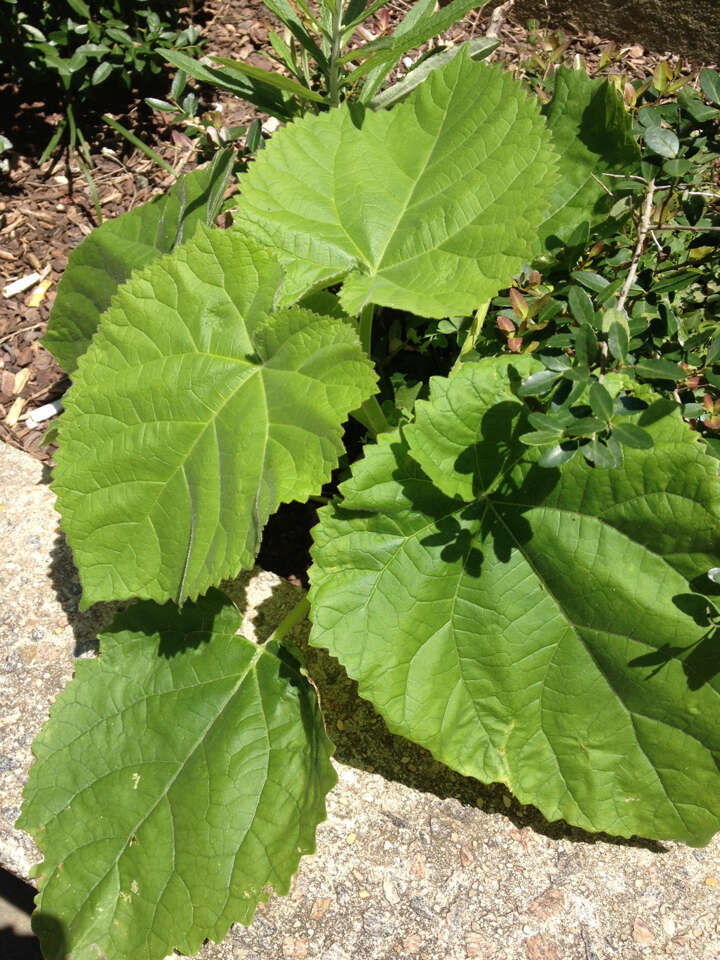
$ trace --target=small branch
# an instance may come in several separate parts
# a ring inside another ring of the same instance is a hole
[[[688,196],[700,196],[713,198],[720,199],[720,194],[710,192],[696,191],[682,191],[687,193]]]
[[[643,251],[647,234],[650,229],[655,189],[655,183],[652,179],[648,185],[648,189],[643,208],[642,216],[638,230],[638,238],[628,274],[621,290],[617,306],[618,311],[623,309],[630,289],[636,277],[639,261]]]
[[[600,174],[602,176],[615,179],[630,180],[640,182],[647,185],[648,181],[643,177],[634,175],[616,174],[604,172]],[[663,189],[661,188],[655,188],[658,189]]]
[[[591,176],[601,187],[609,196],[614,198],[614,195],[610,189],[593,173]]]
[[[702,191],[686,190],[691,184],[679,184],[655,185],[655,192],[670,190],[675,186],[679,191],[686,192],[690,196],[701,196],[720,199],[720,194]],[[615,179],[629,180],[643,183],[647,185],[648,183],[647,179],[636,175],[617,174],[606,172],[602,172],[599,176]],[[597,179],[594,174],[593,177]]]
[[[493,10],[486,33],[487,38],[499,39],[501,31],[508,14],[514,5],[514,0],[506,0],[506,2],[502,3]]]
[[[720,232],[720,226],[704,226],[676,225],[669,224],[667,225],[659,225],[654,227],[653,230],[674,231],[691,231],[700,233],[711,232]]]

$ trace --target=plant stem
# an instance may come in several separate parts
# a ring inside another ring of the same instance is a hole
[[[334,107],[339,106],[340,99],[339,90],[339,66],[338,62],[341,52],[343,5],[343,0],[335,0],[335,7],[332,18],[332,35],[329,68],[329,95],[330,105]]]
[[[358,320],[358,331],[361,345],[370,358],[372,354],[372,330],[374,315],[374,304],[368,304],[362,308]]]
[[[177,178],[176,172],[163,157],[158,154],[122,125],[107,114],[102,116],[103,121],[119,133],[134,146],[141,150],[146,156],[173,176],[173,178]]]
[[[655,180],[650,180],[648,184],[648,190],[646,195],[641,219],[638,230],[638,238],[628,274],[621,290],[617,306],[617,310],[623,310],[630,289],[636,277],[639,261],[642,254],[646,238],[651,226],[651,220],[655,187]]]
[[[685,231],[702,233],[709,232],[720,232],[720,226],[679,225],[675,224],[663,224],[653,228],[654,230],[671,231]]]
[[[379,434],[389,429],[389,425],[376,397],[374,396],[364,402],[360,409],[352,412],[351,416],[359,422],[366,428],[373,438]],[[367,304],[362,308],[358,318],[358,333],[362,348],[370,359],[372,358],[372,330],[374,315],[374,304]]]
[[[281,622],[268,639],[266,645],[273,643],[280,643],[286,635],[307,617],[310,609],[310,604],[308,598],[304,596]]]

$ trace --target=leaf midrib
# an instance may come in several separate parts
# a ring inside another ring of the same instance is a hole
[[[128,847],[129,840],[153,814],[163,800],[167,798],[170,790],[214,727],[222,717],[248,677],[263,655],[272,656],[262,647],[258,647],[243,672],[237,674],[237,680],[224,702],[190,748],[186,756],[148,811],[142,816],[128,833],[123,845],[105,872],[86,894],[85,905],[90,900],[93,894],[117,866]],[[76,927],[82,913],[82,906],[69,925],[70,930]],[[83,731],[82,737],[97,725],[106,721],[109,717],[104,717],[90,728]],[[189,689],[200,684],[190,684],[182,689]],[[89,789],[95,784],[89,784],[85,789]],[[74,800],[80,794],[76,794],[70,799]],[[217,682],[221,677],[209,682]],[[176,852],[173,846],[173,858]],[[42,891],[43,897],[47,886]]]
[[[611,676],[601,665],[594,654],[592,646],[587,643],[582,633],[583,629],[598,632],[597,628],[587,625],[579,625],[569,618],[561,602],[541,575],[533,561],[493,503],[489,500],[489,506],[523,558],[536,577],[577,640],[586,651],[606,684],[628,716],[638,750],[642,753],[655,777],[660,785],[668,802],[685,828],[689,832],[688,826],[670,797],[657,769],[647,755],[639,739],[633,718],[638,715],[651,722],[661,722],[657,718],[638,713],[630,708],[616,688]],[[694,735],[686,729],[684,733],[701,746],[705,750],[709,749]],[[556,759],[558,759],[541,722],[540,727]],[[545,689],[545,677],[541,685],[540,710],[542,715],[542,701]],[[658,649],[640,639],[632,638],[636,642],[652,649]],[[574,511],[564,512],[574,512],[588,519],[596,519],[601,523],[600,518]],[[612,631],[604,630],[602,632],[627,639],[624,635],[612,634]],[[619,535],[626,536],[623,532],[608,524]],[[580,804],[572,797],[578,808],[587,816]],[[628,540],[644,548],[643,544],[639,544],[627,535]],[[546,675],[553,658],[551,657],[546,668]],[[647,550],[660,559],[665,560],[653,551]],[[559,646],[559,642],[555,647],[554,656]],[[566,778],[562,776],[563,781],[567,787]],[[568,793],[573,796],[568,788]]]

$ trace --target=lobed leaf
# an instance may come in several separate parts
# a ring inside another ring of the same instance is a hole
[[[60,282],[43,343],[68,374],[75,370],[79,357],[86,351],[98,325],[100,316],[108,307],[118,287],[126,281],[133,270],[140,269],[192,236],[200,224],[204,223],[214,182],[212,166],[179,177],[168,193],[99,226],[70,254],[67,266]]]
[[[134,276],[118,292],[66,396],[54,484],[62,525],[72,548],[84,589],[83,603],[133,597],[183,602],[253,563],[265,522],[283,501],[303,499],[322,488],[342,451],[342,423],[374,390],[376,377],[349,322],[297,309],[271,313],[284,275],[271,253],[251,244],[240,234],[202,228],[193,240]]]
[[[403,432],[381,436],[342,487],[343,505],[324,508],[316,531],[311,595],[314,645],[329,648],[394,730],[428,747],[438,759],[465,774],[506,783],[522,802],[535,804],[549,820],[560,818],[589,830],[705,843],[720,826],[720,681],[716,631],[707,617],[707,571],[718,563],[720,521],[720,488],[715,464],[682,421],[674,405],[651,407],[638,421],[655,442],[652,451],[626,448],[623,471],[591,468],[579,456],[555,470],[537,466],[542,450],[522,443],[528,424],[526,409],[507,386],[508,368],[515,381],[532,369],[527,358],[481,362],[466,364],[453,378],[433,380],[430,400],[416,403],[416,421]]]
[[[316,825],[326,817],[324,797],[336,780],[329,758],[331,751],[314,694],[286,653],[258,646],[236,634],[242,618],[223,595],[214,590],[196,604],[158,606],[145,601],[121,615],[103,637],[99,660],[77,660],[76,676],[56,700],[50,719],[33,745],[35,757],[18,826],[34,835],[46,859],[35,871],[42,877],[33,926],[48,960],[96,960],[100,956],[160,960],[176,948],[192,956],[207,937],[220,942],[232,922],[250,923],[257,904],[268,899],[268,886],[286,894],[301,855],[314,851]]]
[[[555,180],[555,158],[537,106],[506,73],[470,60],[466,50],[443,67],[431,73],[424,84],[393,110],[365,114],[363,119],[346,107],[292,123],[282,137],[274,138],[241,180],[242,197],[237,219],[241,227],[279,250],[288,264],[297,291],[346,276],[341,296],[344,309],[354,315],[368,302],[407,310],[429,318],[468,313],[494,295],[537,251],[536,230],[545,212]]]

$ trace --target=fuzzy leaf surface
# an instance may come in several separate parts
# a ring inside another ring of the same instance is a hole
[[[468,313],[493,296],[538,250],[537,227],[546,213],[555,179],[555,155],[537,105],[507,73],[470,60],[466,50],[444,67],[433,72],[421,86],[393,110],[359,114],[346,107],[294,122],[281,137],[274,137],[241,180],[240,226],[283,253],[299,290],[346,276],[341,296],[344,309],[352,316],[368,302],[409,311],[428,318]]]
[[[559,470],[537,467],[541,451],[518,440],[528,429],[525,407],[507,388],[507,362],[467,363],[455,377],[433,380],[430,401],[417,403],[415,425],[380,438],[342,486],[343,504],[324,508],[315,535],[312,593],[313,644],[330,649],[395,731],[423,745],[449,766],[487,782],[504,781],[522,802],[535,804],[550,821],[560,818],[588,830],[705,843],[720,826],[720,681],[716,631],[706,617],[707,572],[720,552],[720,490],[716,466],[676,413],[650,408],[641,424],[654,437],[653,451],[627,449],[623,471],[590,469],[579,456]]]
[[[66,372],[73,372],[97,328],[100,316],[108,307],[118,287],[128,279],[133,270],[140,269],[192,236],[200,224],[204,223],[213,183],[210,166],[180,177],[167,193],[114,219],[106,221],[94,230],[71,254],[59,285],[43,344],[55,357]]]
[[[99,659],[76,661],[76,676],[56,700],[49,720],[33,745],[35,755],[19,826],[35,835],[45,858],[36,871],[42,876],[33,925],[48,960],[96,960],[100,956],[160,960],[176,949],[195,955],[205,938],[221,941],[232,922],[250,923],[258,902],[267,900],[266,886],[286,894],[302,853],[314,852],[316,825],[326,817],[325,796],[336,780],[329,759],[331,750],[312,689],[288,658],[236,635],[242,618],[226,598],[215,589],[195,605],[140,603],[118,618],[102,639]]]
[[[557,74],[554,96],[547,110],[547,120],[554,144],[560,156],[559,177],[553,191],[549,212],[539,229],[546,251],[538,262],[542,264],[551,262],[563,246],[583,247],[594,227],[606,218],[613,201],[599,181],[602,173],[629,174],[635,172],[641,155],[632,133],[632,121],[615,89],[605,80],[589,78],[584,70],[572,70],[561,66]],[[605,180],[606,186],[612,190],[612,180]]]
[[[321,489],[342,452],[342,423],[374,390],[376,377],[350,323],[299,309],[271,312],[284,275],[272,256],[237,233],[202,228],[194,239],[131,278],[116,295],[66,397],[54,485],[63,528],[72,548],[84,589],[83,603],[137,596],[158,601],[190,599],[254,562],[264,523],[281,502],[304,498]]]

